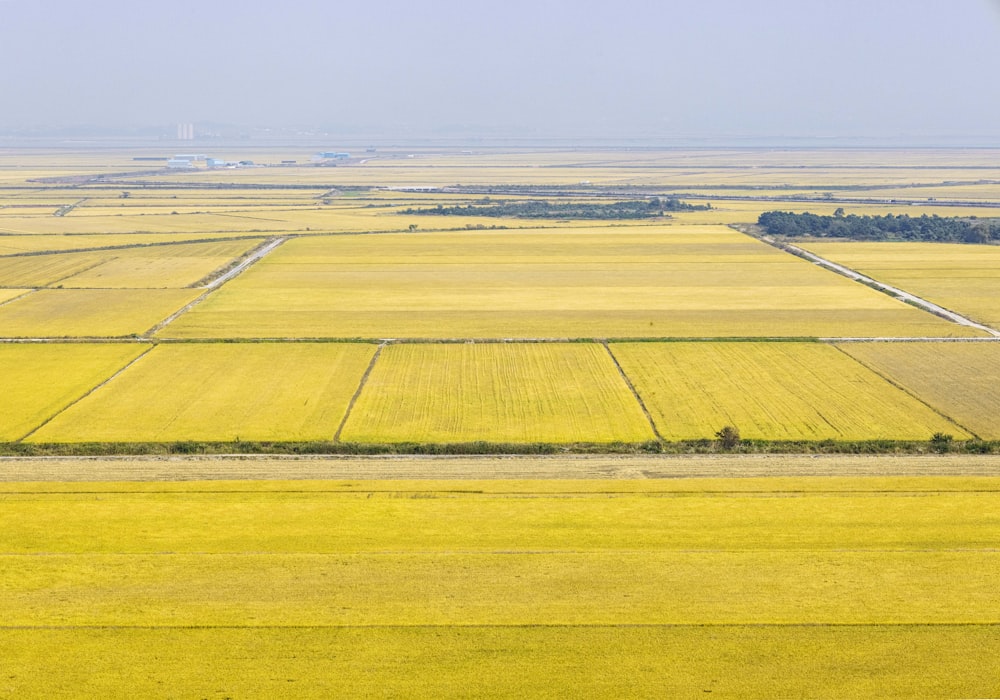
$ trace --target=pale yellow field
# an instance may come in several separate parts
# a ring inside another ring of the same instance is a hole
[[[149,345],[131,344],[0,344],[0,398],[0,442],[17,440],[98,385],[147,349]]]
[[[110,254],[95,253],[77,253],[8,257],[0,257],[0,285],[7,287],[41,287],[57,283],[78,273],[98,265],[110,258]]]
[[[253,337],[512,338],[783,336],[966,336],[980,333],[937,318],[722,226],[642,226],[557,232],[542,230],[313,237],[291,240],[160,333],[175,338]]]
[[[950,243],[920,243],[898,242],[885,243],[809,242],[802,247],[859,271],[869,276],[925,298],[943,307],[963,314],[994,328],[1000,327],[1000,246]]]
[[[908,343],[904,345],[885,343],[846,343],[838,346],[845,352],[882,374],[947,415],[983,439],[1000,441],[1000,343]]]
[[[135,234],[129,233],[98,235],[81,234],[31,235],[20,235],[0,236],[0,255],[6,256],[32,252],[80,251],[125,246],[139,246],[168,243],[201,242],[242,238],[249,238],[247,234],[239,232],[205,234],[193,233],[161,234]]]
[[[654,439],[649,423],[603,347],[596,344],[407,344],[385,347],[343,430],[342,440],[352,442],[547,442],[551,443],[637,441]]]
[[[0,288],[0,304],[3,304],[7,302],[32,291],[30,288]]]
[[[667,439],[709,439],[726,424],[738,428],[743,438],[777,440],[841,440],[906,439],[927,440],[937,431],[967,438],[966,431],[829,345],[811,343],[639,343],[613,344],[611,348],[651,413],[660,433]]]
[[[16,287],[33,287],[56,286],[70,288],[174,288],[189,286],[261,243],[263,239],[242,239],[235,241],[150,246],[86,252],[7,257],[0,257],[0,285]]]
[[[255,344],[161,345],[104,387],[55,418],[31,437],[34,442],[156,442],[186,440],[232,441],[237,439],[298,441],[332,440],[375,349],[371,344]]]
[[[69,288],[177,288],[190,286],[217,270],[221,269],[261,243],[263,239],[250,239],[223,242],[199,243],[153,246],[103,252],[103,262],[61,280],[61,286]]]
[[[44,289],[0,306],[0,338],[114,337],[143,334],[199,296],[201,289],[153,289],[131,290],[95,289]]]
[[[456,696],[702,697],[706,694],[740,697],[995,697],[1000,691],[1000,629],[997,625],[1000,523],[997,478],[862,479],[783,479],[729,480],[510,482],[370,481],[102,484],[0,486],[0,664],[0,692],[15,697],[121,696]]]

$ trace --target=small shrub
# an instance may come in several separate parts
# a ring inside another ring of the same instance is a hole
[[[930,439],[931,447],[935,452],[941,453],[950,452],[954,438],[951,434],[937,432]]]
[[[723,449],[728,450],[734,449],[740,445],[741,440],[739,431],[736,427],[727,425],[718,431],[715,435]]]

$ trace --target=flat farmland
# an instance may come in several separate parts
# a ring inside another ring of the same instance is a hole
[[[843,351],[902,386],[916,396],[937,408],[983,439],[1000,440],[1000,344],[930,343],[895,344],[887,343],[846,343],[839,346]]]
[[[597,344],[545,344],[406,344],[389,346],[383,350],[344,428],[342,440],[357,442],[519,442],[574,443],[637,442],[654,439],[651,427],[605,349]]]
[[[0,257],[0,285],[17,287],[36,287],[57,286],[65,288],[180,288],[189,286],[261,243],[264,239],[240,239],[235,241],[165,245],[147,245],[109,250],[24,256]]]
[[[821,256],[852,268],[880,281],[890,284],[995,328],[1000,327],[1000,246],[950,243],[872,242],[810,242],[802,246]]]
[[[12,300],[33,290],[26,288],[0,288],[0,305]]]
[[[143,334],[199,296],[201,290],[189,289],[42,289],[0,306],[0,338],[122,337]]]
[[[1000,520],[996,477],[801,478],[529,481],[348,481],[30,484],[9,481],[0,485],[0,659],[5,670],[0,689],[11,696],[148,695],[288,695],[544,696],[555,687],[579,696],[763,696],[992,697],[1000,693],[1000,629],[997,624]]]
[[[874,439],[927,440],[937,431],[967,438],[967,431],[831,346],[817,343],[614,343],[611,348],[649,410],[660,433],[670,440],[709,438],[724,425],[737,426],[743,438],[778,440],[870,440]],[[910,344],[897,344],[903,354]]]
[[[791,336],[960,336],[980,333],[944,321],[722,226],[630,226],[586,229],[392,234],[372,236],[319,236],[292,240],[159,333],[166,338],[286,337],[381,338],[545,338]]]
[[[102,344],[98,345],[78,344],[0,344],[0,398],[0,442],[17,440],[110,377],[148,349],[149,345],[129,344]]]
[[[64,288],[181,288],[191,286],[203,278],[233,262],[241,256],[262,243],[264,239],[241,239],[233,241],[228,241],[150,246],[103,252],[104,261],[63,279],[61,283]]]
[[[35,442],[156,442],[186,440],[230,441],[235,440],[332,440],[375,350],[375,346],[358,344],[228,344],[159,346],[125,372],[42,427],[30,438]]]

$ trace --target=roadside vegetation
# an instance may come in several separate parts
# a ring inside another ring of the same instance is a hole
[[[643,219],[663,217],[669,212],[702,211],[712,209],[710,204],[696,205],[673,198],[657,198],[607,203],[577,202],[553,202],[542,200],[512,201],[493,201],[489,196],[463,206],[438,206],[430,208],[408,208],[398,213],[405,215],[477,216],[504,218],[551,219],[618,220]]]
[[[913,217],[905,214],[865,215],[845,214],[843,209],[839,207],[832,216],[817,215],[808,212],[798,213],[778,211],[763,212],[758,219],[758,224],[771,236],[840,238],[869,241],[917,241],[958,242],[980,244],[1000,241],[1000,219],[980,219],[973,217],[941,217],[937,215]]]

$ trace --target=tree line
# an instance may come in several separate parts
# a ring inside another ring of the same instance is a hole
[[[768,234],[777,236],[842,238],[870,241],[885,241],[889,240],[982,243],[1000,241],[1000,220],[971,217],[910,216],[905,214],[893,214],[870,216],[844,215],[843,209],[837,209],[833,216],[776,211],[764,212],[758,217],[758,223]]]
[[[668,212],[690,211],[711,209],[711,204],[695,205],[673,198],[656,198],[608,203],[556,202],[541,200],[503,201],[495,202],[488,197],[463,206],[438,206],[430,208],[409,208],[398,213],[405,215],[474,216],[509,218],[610,220],[654,218],[664,216]]]

